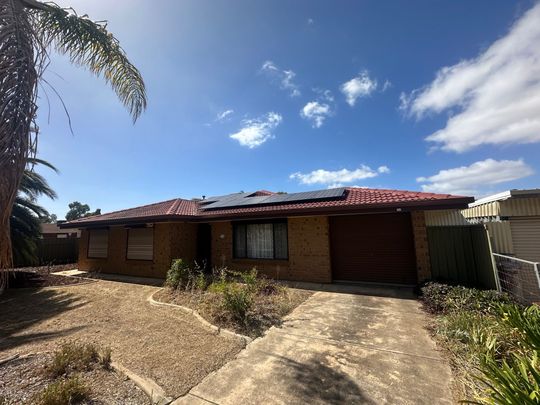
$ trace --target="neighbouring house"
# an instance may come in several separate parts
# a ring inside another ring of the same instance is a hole
[[[45,239],[54,238],[54,239],[59,238],[76,238],[80,237],[81,232],[77,227],[73,228],[61,228],[57,225],[62,222],[57,223],[43,223],[39,226],[41,226],[41,237]]]
[[[429,250],[426,234],[425,213],[429,211],[460,209],[466,208],[473,198],[453,195],[393,190],[357,188],[337,188],[326,190],[285,194],[266,191],[244,192],[215,197],[189,200],[179,198],[157,203],[80,219],[61,224],[60,228],[75,227],[82,229],[79,256],[79,269],[153,277],[164,277],[172,259],[196,260],[209,266],[226,266],[233,269],[246,270],[255,267],[263,274],[279,279],[327,283],[337,281],[371,282],[413,285],[431,277]]]
[[[510,190],[480,199],[470,204],[468,209],[462,211],[463,216],[470,222],[485,224],[490,235],[493,251],[497,253],[514,256],[520,259],[536,262],[540,262],[540,189],[531,189],[529,190]]]

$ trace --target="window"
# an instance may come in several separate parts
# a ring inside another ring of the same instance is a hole
[[[100,229],[98,230],[89,230],[88,248],[87,257],[90,258],[108,258],[108,229]]]
[[[127,259],[142,260],[153,260],[153,228],[132,228],[128,230]]]
[[[234,258],[240,258],[267,259],[288,259],[287,222],[269,222],[267,223],[242,223],[234,224]]]

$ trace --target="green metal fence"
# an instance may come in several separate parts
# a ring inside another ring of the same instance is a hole
[[[431,263],[432,279],[441,281],[455,283],[467,286],[489,289],[497,289],[494,273],[492,255],[486,230],[483,225],[471,225],[467,226],[428,227],[427,231]]]
[[[37,255],[40,265],[59,264],[72,263],[77,262],[78,256],[78,246],[79,238],[45,238],[39,240],[37,246]]]

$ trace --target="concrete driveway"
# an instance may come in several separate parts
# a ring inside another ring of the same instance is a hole
[[[451,403],[451,370],[436,350],[434,343],[425,329],[427,319],[416,300],[397,297],[387,297],[325,291],[318,292],[295,310],[281,328],[272,328],[265,337],[255,340],[233,360],[217,371],[209,375],[185,397],[178,399],[175,403],[255,404],[266,403],[278,404],[323,403],[390,404],[436,404]],[[382,292],[399,296],[392,290]],[[382,291],[367,290],[371,293]]]

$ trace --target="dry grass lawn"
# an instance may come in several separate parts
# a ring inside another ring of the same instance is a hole
[[[85,284],[37,289],[26,289],[10,290],[0,297],[0,359],[16,353],[22,354],[55,350],[63,342],[76,340],[108,346],[112,349],[112,359],[127,367],[138,374],[154,380],[165,389],[168,395],[176,397],[184,394],[211,372],[217,369],[237,354],[243,348],[239,341],[214,334],[204,327],[193,317],[173,308],[151,306],[146,299],[157,287],[112,281],[99,280]]]

